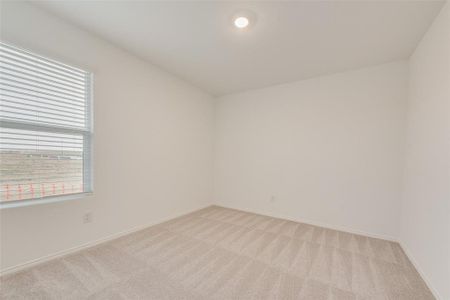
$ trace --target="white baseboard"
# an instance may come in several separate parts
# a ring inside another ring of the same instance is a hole
[[[20,271],[43,263],[54,259],[69,255],[74,253],[115,239],[144,229],[188,214],[211,206],[212,205],[207,205],[198,208],[190,210],[186,212],[175,214],[166,218],[155,221],[145,225],[137,226],[128,230],[122,231],[84,244],[57,252],[35,259],[10,267],[0,270],[0,276],[2,276]]]
[[[414,257],[408,247],[406,247],[404,243],[401,240],[398,242],[406,255],[426,284],[432,293],[434,297],[438,300],[440,300],[444,299],[444,298],[440,296],[439,292],[435,289],[428,278],[423,271],[419,266],[416,259]]]
[[[258,211],[251,209],[243,209],[235,207],[220,205],[222,204],[214,204],[215,206],[233,209],[257,214],[277,218],[284,219],[296,222],[303,223],[320,227],[322,227],[339,231],[342,231],[354,234],[361,235],[373,238],[381,239],[390,241],[394,242],[398,242],[397,238],[391,236],[373,233],[363,231],[345,227],[341,226],[338,226],[326,223],[314,221],[302,218],[293,218],[293,217],[277,213]]]

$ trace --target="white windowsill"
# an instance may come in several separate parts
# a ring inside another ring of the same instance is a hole
[[[90,196],[94,193],[90,192],[81,192],[83,193],[79,193],[63,195],[32,199],[26,200],[21,200],[8,202],[4,202],[0,203],[0,209],[3,209],[19,207],[35,205],[52,203],[78,199],[88,197],[86,196]]]

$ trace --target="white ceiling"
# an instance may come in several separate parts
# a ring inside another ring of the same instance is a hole
[[[82,27],[177,75],[215,95],[220,95],[328,74],[396,60],[408,58],[442,6],[442,1],[325,1],[267,2],[185,1],[181,2],[161,1],[40,1],[34,3],[61,16]],[[250,12],[256,20],[248,30],[240,31],[232,26],[232,16],[241,11]]]

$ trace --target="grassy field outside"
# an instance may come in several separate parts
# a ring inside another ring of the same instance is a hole
[[[83,165],[82,152],[74,151],[53,151],[49,150],[37,152],[35,151],[6,151],[2,150],[0,153],[0,188],[1,202],[5,202],[68,194],[83,192]]]

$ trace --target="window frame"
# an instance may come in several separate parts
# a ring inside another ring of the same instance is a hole
[[[52,59],[4,42],[0,40],[0,43],[32,56],[61,65],[65,65],[69,67],[80,69],[86,73],[85,82],[86,86],[85,103],[86,112],[84,129],[79,129],[56,125],[38,124],[31,122],[12,120],[4,120],[0,119],[0,128],[18,129],[45,132],[67,134],[79,134],[83,136],[83,191],[81,192],[46,196],[20,200],[4,201],[0,201],[0,209],[18,207],[41,204],[58,202],[83,198],[92,195],[94,190],[93,161],[93,137],[94,133],[93,126],[93,111],[94,107],[93,102],[93,78],[94,76],[92,72],[74,65],[66,63],[60,60]]]

